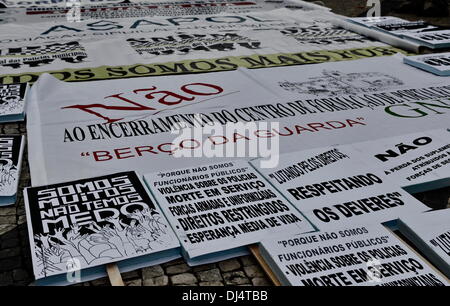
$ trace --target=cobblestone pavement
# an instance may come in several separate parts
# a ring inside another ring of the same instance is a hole
[[[201,286],[222,285],[257,286],[267,286],[272,284],[252,256],[245,256],[239,258],[191,268],[181,259],[164,264],[146,268],[122,274],[125,284],[129,286],[142,286],[195,285]],[[18,200],[15,206],[0,208],[0,285],[29,285],[33,280],[31,261],[31,256],[26,225],[26,220],[22,190],[25,186],[30,186],[30,177],[27,156],[25,152],[23,161]],[[337,12],[351,16],[357,16],[365,13],[365,0],[327,0],[322,1]],[[440,190],[417,195],[418,199],[430,206],[436,208],[442,208],[450,204],[450,188]],[[0,134],[26,134],[25,123],[11,123],[9,124],[0,124]],[[110,281],[106,278],[80,284],[78,286],[108,286]]]

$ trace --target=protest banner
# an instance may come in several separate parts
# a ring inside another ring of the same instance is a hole
[[[164,217],[135,172],[123,172],[111,175],[25,189],[25,197],[29,237],[35,277],[39,284],[61,285],[91,280],[106,275],[105,264],[117,263],[120,270],[124,272],[151,265],[169,261],[180,256],[179,243]]]

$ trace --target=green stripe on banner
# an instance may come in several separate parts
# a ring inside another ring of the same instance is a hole
[[[10,74],[0,76],[0,84],[23,83],[27,82],[32,83],[36,81],[41,73],[49,73],[61,80],[69,82],[103,80],[167,75],[197,73],[214,72],[234,70],[239,67],[243,67],[253,69],[295,65],[314,64],[319,63],[359,59],[393,55],[399,52],[407,54],[404,50],[389,46],[385,47],[375,47],[357,48],[341,50],[323,50],[294,53],[283,53],[264,55],[257,54],[246,56],[236,56],[208,59],[200,59],[161,63],[143,64],[138,64],[123,66],[103,66],[92,68],[69,69],[32,73]]]

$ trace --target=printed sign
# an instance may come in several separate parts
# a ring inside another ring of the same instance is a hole
[[[444,286],[448,284],[445,279],[433,271],[431,267],[419,257],[406,245],[393,234],[381,225],[366,225],[361,226],[351,225],[328,231],[302,235],[286,234],[268,238],[262,241],[260,248],[262,254],[284,285],[302,286]]]
[[[58,275],[64,277],[75,262],[83,277],[85,269],[146,255],[157,254],[163,258],[166,251],[177,249],[179,244],[170,227],[141,182],[135,172],[125,172],[99,177],[25,189],[25,196],[29,234],[32,253],[34,273],[37,280]],[[146,265],[152,265],[147,260]]]
[[[27,84],[10,84],[8,85],[0,85],[0,122],[4,122],[19,121],[24,119],[25,96],[27,91]]]
[[[190,260],[195,263],[195,259],[203,256],[230,250],[258,242],[269,233],[275,233],[280,231],[291,230],[301,233],[313,231],[312,225],[300,214],[267,182],[247,163],[242,160],[218,164],[213,164],[190,168],[159,172],[145,175],[145,179],[153,194],[170,222]]]
[[[449,225],[450,209],[443,209],[426,213],[402,217],[399,222],[399,230],[409,239],[448,277],[450,277],[450,229]]]
[[[10,205],[16,202],[17,193],[19,182],[23,152],[25,141],[24,136],[16,135],[0,135],[0,171],[1,175],[0,180],[0,206]]]
[[[37,153],[30,157],[32,184],[46,184],[83,177],[91,177],[115,171],[138,170],[144,173],[199,165],[211,162],[212,156],[217,162],[226,161],[233,157],[248,158],[277,156],[282,153],[326,146],[330,144],[344,144],[440,128],[447,128],[450,105],[446,102],[450,94],[449,83],[437,81],[442,79],[405,65],[397,59],[380,58],[356,62],[312,65],[305,69],[298,67],[297,80],[306,82],[314,71],[345,69],[346,73],[357,72],[364,66],[370,71],[382,73],[387,65],[393,68],[389,74],[398,79],[404,85],[349,95],[323,94],[319,97],[309,94],[300,94],[279,98],[268,95],[261,87],[272,90],[273,84],[261,78],[253,82],[242,77],[245,83],[239,84],[238,74],[243,72],[215,74],[201,74],[170,79],[160,78],[138,79],[144,87],[135,87],[133,82],[118,80],[114,83],[98,82],[93,90],[78,92],[75,84],[65,84],[50,78],[44,78],[34,85],[28,100],[29,113],[28,128],[30,149]],[[237,148],[240,144],[257,148],[257,153],[238,155],[235,149],[225,152],[226,147]],[[265,70],[275,74],[274,83],[283,82],[288,74],[278,68]],[[183,91],[182,86],[193,82],[220,86],[224,91],[220,93],[212,87],[187,85],[188,92]],[[161,104],[160,100],[178,103],[172,106]],[[157,89],[134,93],[136,89],[149,89],[153,87]],[[267,148],[262,140],[268,140]],[[183,105],[174,112],[170,110]],[[194,96],[189,90],[199,93]]]
[[[442,76],[450,76],[450,53],[441,53],[439,54],[433,54],[414,56],[405,57],[404,60],[405,63],[410,65],[432,73]]]
[[[69,24],[43,23],[31,26],[9,25],[0,28],[0,64],[3,69],[0,78],[0,83],[10,83],[35,82],[42,72],[49,72],[62,81],[83,81],[107,79],[152,76],[233,70],[239,67],[258,68],[346,60],[395,54],[399,50],[371,40],[360,35],[333,26],[329,21],[329,15],[322,12],[303,13],[299,12],[295,14],[286,9],[267,12],[254,12],[247,14],[186,16],[178,17],[155,17],[148,19],[125,19],[78,22]]]
[[[321,230],[327,230],[344,223],[365,224],[370,224],[388,222],[402,216],[425,211],[427,207],[403,190],[393,182],[374,169],[367,169],[364,164],[337,148],[329,147],[316,149],[296,152],[281,155],[279,165],[274,168],[261,168],[257,162],[252,162],[258,170],[304,214]]]
[[[417,133],[346,145],[338,148],[352,158],[358,159],[370,169],[376,169],[382,172],[389,178],[411,193],[415,193],[431,189],[436,189],[450,185],[450,132],[446,130],[435,130]]]

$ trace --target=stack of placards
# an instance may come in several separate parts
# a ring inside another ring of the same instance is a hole
[[[450,279],[450,227],[449,223],[450,217],[450,209],[443,209],[425,213],[401,217],[399,223],[399,230],[418,248]]]
[[[290,203],[245,161],[232,161],[224,163],[212,164],[182,169],[159,172],[145,175],[145,179],[152,192],[180,240],[185,258],[190,265],[195,265],[207,263],[238,256],[248,252],[247,246],[258,242],[268,235],[279,232],[292,231],[299,233],[311,232],[315,230],[306,218],[292,207]]]
[[[441,53],[437,54],[431,54],[405,57],[404,60],[405,63],[410,65],[432,73],[441,76],[450,76],[450,53]]]
[[[391,232],[381,225],[375,224],[358,226],[353,224],[327,231],[301,235],[289,234],[267,238],[261,242],[260,247],[261,254],[267,262],[283,285],[304,286],[443,286],[448,285],[447,281],[411,250]]]
[[[38,284],[47,285],[62,285],[95,279],[106,275],[105,264],[117,263],[122,272],[166,262],[180,257],[179,244],[172,230],[135,172],[123,172],[104,176],[45,186],[35,187],[25,189],[25,199],[34,273]]]
[[[450,47],[450,30],[436,26],[430,25],[423,21],[410,21],[395,17],[386,16],[384,17],[364,17],[348,18],[347,20],[365,27],[384,32],[396,36],[417,42],[421,45],[433,49]]]
[[[0,140],[0,206],[12,205],[12,204],[16,203],[17,197],[17,193],[19,182],[23,154],[25,143],[25,136],[17,135],[1,135]]]
[[[28,87],[26,83],[20,84],[8,84],[0,85],[0,123],[8,122],[23,121],[25,117],[25,100]]]

